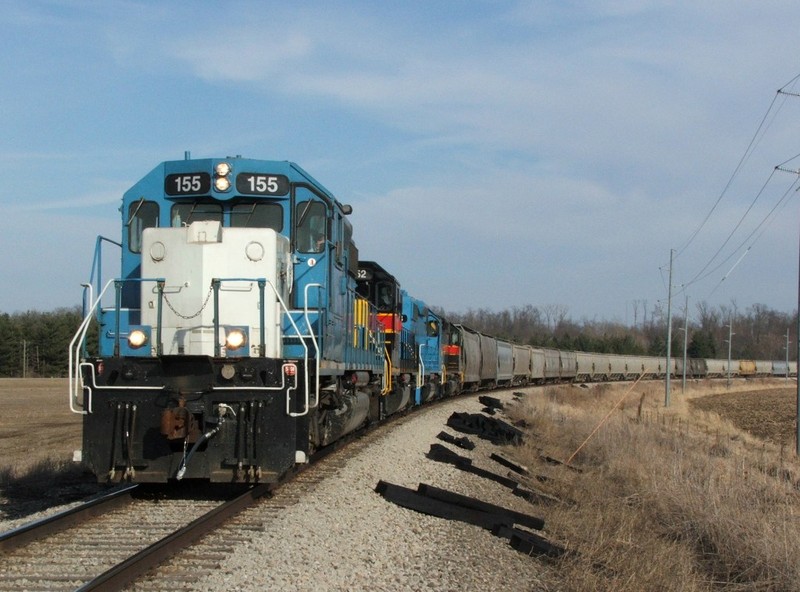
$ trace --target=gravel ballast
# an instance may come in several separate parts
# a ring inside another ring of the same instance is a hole
[[[475,413],[482,410],[476,396],[443,403],[433,409],[416,412],[385,433],[367,436],[375,441],[353,453],[336,473],[325,478],[312,492],[270,519],[266,531],[235,549],[219,570],[194,583],[198,590],[423,590],[427,591],[476,590],[555,590],[554,575],[543,560],[527,556],[511,548],[507,542],[476,526],[424,515],[389,502],[373,491],[380,480],[416,489],[420,481],[546,519],[545,509],[526,503],[501,485],[446,464],[429,460],[425,455],[443,430],[462,436],[446,427],[447,418],[455,411]],[[475,436],[469,436],[478,445],[474,451],[454,450],[473,459],[473,464],[504,475],[507,471],[488,458],[498,447]],[[506,401],[512,399],[511,391],[497,396]]]

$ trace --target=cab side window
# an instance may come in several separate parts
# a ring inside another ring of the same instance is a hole
[[[377,309],[381,312],[391,312],[394,308],[394,285],[391,283],[386,283],[382,282],[377,284],[376,291],[376,303]]]
[[[296,243],[298,251],[306,253],[320,253],[324,251],[327,239],[327,220],[325,203],[317,201],[304,201],[298,203],[296,207]]]
[[[159,206],[156,202],[142,200],[130,203],[128,215],[128,242],[129,250],[134,253],[140,253],[142,245],[142,233],[145,228],[158,227]]]

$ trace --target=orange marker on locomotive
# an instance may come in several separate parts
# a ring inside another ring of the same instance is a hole
[[[295,163],[236,158],[191,160],[187,153],[185,160],[162,162],[123,195],[120,240],[98,237],[91,279],[84,285],[85,319],[70,348],[70,402],[72,410],[83,415],[82,461],[103,481],[163,482],[171,479],[196,478],[219,482],[273,481],[318,449],[386,413],[385,336],[376,307],[356,292],[358,254],[347,215],[352,211]],[[110,279],[101,277],[99,265],[110,245],[120,249],[120,274]],[[100,329],[97,348],[89,347],[87,338],[93,325]]]

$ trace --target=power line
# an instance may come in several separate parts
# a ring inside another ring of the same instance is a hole
[[[691,279],[687,283],[689,286],[699,279],[706,270],[710,266],[723,250],[736,232],[741,226],[748,215],[764,191],[775,172],[775,170],[773,170],[749,206],[722,244],[699,272]]]
[[[784,207],[789,202],[788,198],[800,189],[795,187],[800,181],[800,179],[796,179],[783,195],[757,226],[751,232],[726,258],[707,274],[694,280],[699,281],[708,277],[718,270],[726,263],[758,232],[758,233],[745,251],[731,268],[713,289],[709,296],[709,298],[731,273],[760,238],[775,218],[774,214],[778,211],[779,207]]]
[[[678,255],[682,254],[692,243],[706,224],[730,188],[745,163],[750,157],[773,123],[789,96],[800,96],[799,94],[789,90],[800,78],[799,73],[777,91],[744,152],[722,191],[704,219],[678,251]],[[712,270],[706,273],[708,269],[720,255],[742,225],[765,190],[776,170],[784,170],[780,165],[775,167],[754,198],[750,205],[723,242],[713,255],[685,286],[689,286],[711,275],[724,265],[741,249],[742,245],[738,247]],[[785,201],[791,190],[791,187],[766,216],[743,242],[747,242],[770,217],[779,205]],[[750,250],[755,242],[754,240],[737,262],[720,281],[722,283]],[[780,95],[784,97],[776,109],[776,103]],[[781,164],[786,164],[800,155],[798,155]],[[759,234],[756,240],[762,235]]]
[[[773,123],[785,102],[786,98],[779,105],[770,118],[771,113],[780,95],[793,96],[799,96],[786,88],[794,85],[800,77],[799,73],[778,90],[759,124],[748,145],[723,189],[706,216],[700,224],[678,250],[676,256],[680,256],[692,243],[704,227],[733,183],[743,166]],[[706,265],[703,269],[707,268],[718,254],[719,250]],[[769,122],[765,124],[769,117]],[[702,270],[698,274],[702,274]]]
[[[709,211],[703,220],[682,246],[678,250],[677,255],[679,256],[689,247],[708,221],[719,204],[728,191],[742,167],[754,149],[758,137],[771,110],[777,98],[777,93],[763,117],[756,131],[726,184]]]

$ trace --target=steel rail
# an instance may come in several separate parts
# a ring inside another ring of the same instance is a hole
[[[0,551],[8,552],[66,529],[70,527],[107,512],[131,501],[131,493],[140,486],[136,485],[129,485],[86,502],[78,506],[51,516],[22,526],[7,532],[0,534]]]
[[[99,591],[117,591],[195,542],[204,535],[214,530],[221,524],[250,506],[259,498],[269,493],[276,484],[261,484],[250,489],[243,494],[215,508],[184,527],[165,537],[78,588],[78,592]]]

